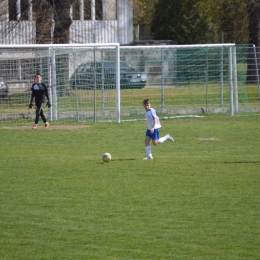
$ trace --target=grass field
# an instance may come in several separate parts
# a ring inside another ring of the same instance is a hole
[[[77,130],[40,129],[33,131],[28,127],[23,130],[0,128],[1,142],[0,175],[0,260],[35,259],[193,259],[260,259],[260,134],[260,115],[234,117],[224,116],[207,116],[200,118],[187,118],[162,121],[161,136],[169,132],[175,139],[175,143],[166,142],[159,146],[153,148],[154,160],[144,161],[145,151],[143,142],[146,125],[145,121],[130,122],[118,124],[110,123],[93,124]],[[112,153],[112,161],[104,164],[100,158],[104,152]]]
[[[153,107],[157,110],[162,109],[169,111],[174,110],[174,113],[189,109],[191,110],[197,110],[203,108],[206,112],[209,108],[213,114],[214,109],[219,113],[218,109],[225,113],[230,113],[230,93],[229,86],[226,81],[221,92],[220,83],[211,84],[197,83],[180,86],[165,86],[162,98],[162,90],[160,85],[154,86],[148,86],[143,89],[125,89],[120,91],[120,105],[121,117],[124,119],[133,119],[133,116],[129,114],[141,111],[141,116],[143,117],[142,101],[148,97],[152,102]],[[101,115],[104,111],[113,115],[116,108],[116,94],[114,89],[103,92],[99,89],[96,93],[92,90],[74,90],[65,88],[61,91],[62,95],[58,97],[57,113],[59,114],[59,120],[68,121],[75,121],[75,113],[83,114],[88,110],[88,115],[78,121],[86,120],[93,122],[92,118],[94,107],[98,115],[98,121],[111,120],[116,121],[114,116],[106,117]],[[25,124],[24,118],[28,115],[28,105],[31,94],[23,90],[23,92],[13,92],[6,101],[0,99],[0,128],[4,119],[1,116],[8,115],[7,120],[15,119],[15,123]],[[249,111],[253,107],[259,107],[259,87],[255,84],[250,84],[246,85],[240,82],[238,86],[238,105],[240,112]],[[54,115],[54,106],[52,106],[52,112]],[[34,109],[30,111],[34,116]],[[44,105],[44,111],[47,112],[47,109]]]

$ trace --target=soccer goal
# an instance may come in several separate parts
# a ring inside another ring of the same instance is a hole
[[[48,116],[48,120],[60,124],[64,122],[117,122],[144,119],[142,103],[143,99],[149,98],[160,116],[167,117],[173,117],[177,115],[195,115],[203,113],[226,113],[232,115],[238,114],[239,106],[248,103],[248,94],[244,84],[246,72],[246,52],[233,44],[183,45],[135,46],[120,46],[115,43],[112,44],[86,44],[36,45],[0,45],[0,75],[5,81],[9,87],[8,96],[0,99],[0,124],[28,125],[33,123],[35,110],[28,108],[31,86],[34,82],[36,72],[41,72],[44,84],[47,84],[52,105],[49,109],[44,105],[44,111]],[[239,70],[237,65],[239,61]]]
[[[19,124],[23,125],[32,124],[35,116],[35,110],[28,108],[31,93],[30,89],[35,80],[35,74],[39,71],[42,75],[42,82],[48,86],[48,91],[52,106],[50,108],[43,106],[44,113],[48,115],[48,121],[60,121],[83,122],[88,121],[92,122],[109,121],[119,122],[120,118],[120,91],[119,82],[120,78],[119,67],[119,44],[114,44],[94,44],[30,45],[8,45],[0,46],[0,75],[4,80],[8,86],[8,97],[4,99],[0,99],[0,123],[7,124]],[[109,68],[105,67],[109,63]]]
[[[132,96],[128,110],[123,108],[128,104],[121,102],[121,111],[129,111],[135,116],[138,112],[135,107],[135,100],[140,105],[143,99],[147,98],[151,99],[153,105],[162,116],[169,117],[179,115],[195,115],[203,113],[227,113],[233,115],[238,113],[237,68],[237,64],[236,59],[237,53],[235,44],[210,44],[206,45],[187,45],[131,46],[124,46],[120,47],[120,57],[127,61],[128,64],[133,67],[138,67],[139,71],[146,71],[147,75],[147,83],[144,91],[132,92],[135,97]],[[241,55],[244,59],[240,60],[241,64],[245,64],[245,55]],[[121,100],[125,101],[124,94],[121,90]],[[125,115],[121,112],[121,119]],[[244,74],[244,66],[242,72]]]

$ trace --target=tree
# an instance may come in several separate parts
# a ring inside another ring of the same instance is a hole
[[[184,1],[176,0],[170,2],[169,4],[167,0],[159,0],[155,9],[152,26],[155,32],[155,36],[161,39],[163,38],[169,37],[176,40],[180,43],[217,43],[222,42],[243,43],[247,42],[248,37],[247,16],[245,0],[220,0],[216,1],[208,0],[182,0]]]
[[[248,42],[248,24],[246,8],[245,0],[220,0],[216,1],[206,0],[199,0],[200,12],[205,12],[208,22],[209,27],[212,33],[211,42],[221,43],[220,42],[243,44]]]
[[[152,19],[152,14],[155,7],[155,5],[158,0],[134,0],[133,3],[133,21],[134,29],[138,27],[138,33],[137,37],[141,39],[146,40],[152,38],[153,38],[150,28],[150,26]]]
[[[209,30],[206,17],[204,13],[198,11],[199,9],[198,0],[174,0],[170,1],[164,0],[159,0],[155,7],[152,21],[151,26],[155,36],[155,39],[162,40],[174,40],[181,44],[185,44],[206,43],[208,40]]]
[[[69,43],[69,29],[72,22],[70,15],[70,8],[73,2],[73,0],[49,0],[49,2],[53,8],[54,17],[55,25],[53,37],[53,43]]]
[[[33,18],[36,22],[36,43],[52,43],[52,39],[51,35],[52,25],[54,25],[53,38],[53,43],[69,43],[69,29],[72,22],[70,15],[70,8],[73,2],[79,1],[77,0],[36,0],[32,2]],[[28,21],[29,17],[30,8],[28,0],[20,0],[17,6],[17,0],[4,1],[0,2],[0,19],[5,21],[7,12],[9,14],[8,19],[12,22],[13,27],[17,25],[22,21]],[[8,32],[2,32],[6,34],[10,32]]]
[[[43,0],[38,1],[37,9],[35,5],[33,7],[34,18],[36,22],[36,43],[39,44],[50,44],[52,41],[51,37],[52,21],[52,17],[53,17],[52,13],[52,9],[48,1],[44,0]]]
[[[158,0],[134,0],[133,4],[134,4],[133,8],[134,12],[134,25],[139,25],[137,24],[146,25],[150,25],[152,20],[152,16],[151,13],[153,13],[155,6]]]
[[[248,19],[249,39],[249,44],[251,45],[255,45],[259,50],[260,42],[260,1],[258,0],[246,0],[246,4],[248,15]],[[255,54],[253,48],[249,48],[248,54],[247,71],[247,83],[258,83],[257,74],[255,73],[256,69],[255,58]],[[260,56],[259,52],[257,52],[257,62],[259,65]]]

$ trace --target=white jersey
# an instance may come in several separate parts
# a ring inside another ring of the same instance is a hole
[[[161,128],[161,124],[160,123],[159,118],[156,113],[156,111],[152,108],[151,108],[144,114],[146,114],[146,118],[148,125],[148,129],[151,130],[153,126],[154,122],[154,120],[156,120],[155,125],[155,129]]]

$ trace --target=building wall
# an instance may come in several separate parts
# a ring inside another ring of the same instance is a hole
[[[133,42],[133,0],[102,0],[102,18],[97,20],[95,16],[95,0],[91,0],[91,20],[84,20],[84,0],[78,0],[80,11],[80,17],[78,20],[74,20],[72,7],[71,12],[72,24],[70,28],[70,43],[113,43],[128,44]],[[28,20],[19,21],[20,17],[19,10],[17,13],[16,20],[10,21],[9,16],[8,0],[0,0],[0,44],[36,44],[36,25],[32,18],[33,17],[32,8],[29,8],[27,16]],[[22,8],[20,0],[17,0],[18,7]]]
[[[36,31],[36,26],[34,21],[20,21],[19,23],[15,21],[0,21],[0,33],[1,35],[0,40],[0,44],[34,44],[36,40],[35,41]]]
[[[115,43],[119,42],[118,39],[118,32],[117,34],[118,22],[115,20],[110,20],[102,21],[98,20],[94,21],[76,21],[74,20],[70,28],[70,43]]]
[[[7,2],[5,1],[0,1],[0,21],[8,20],[7,19]]]

